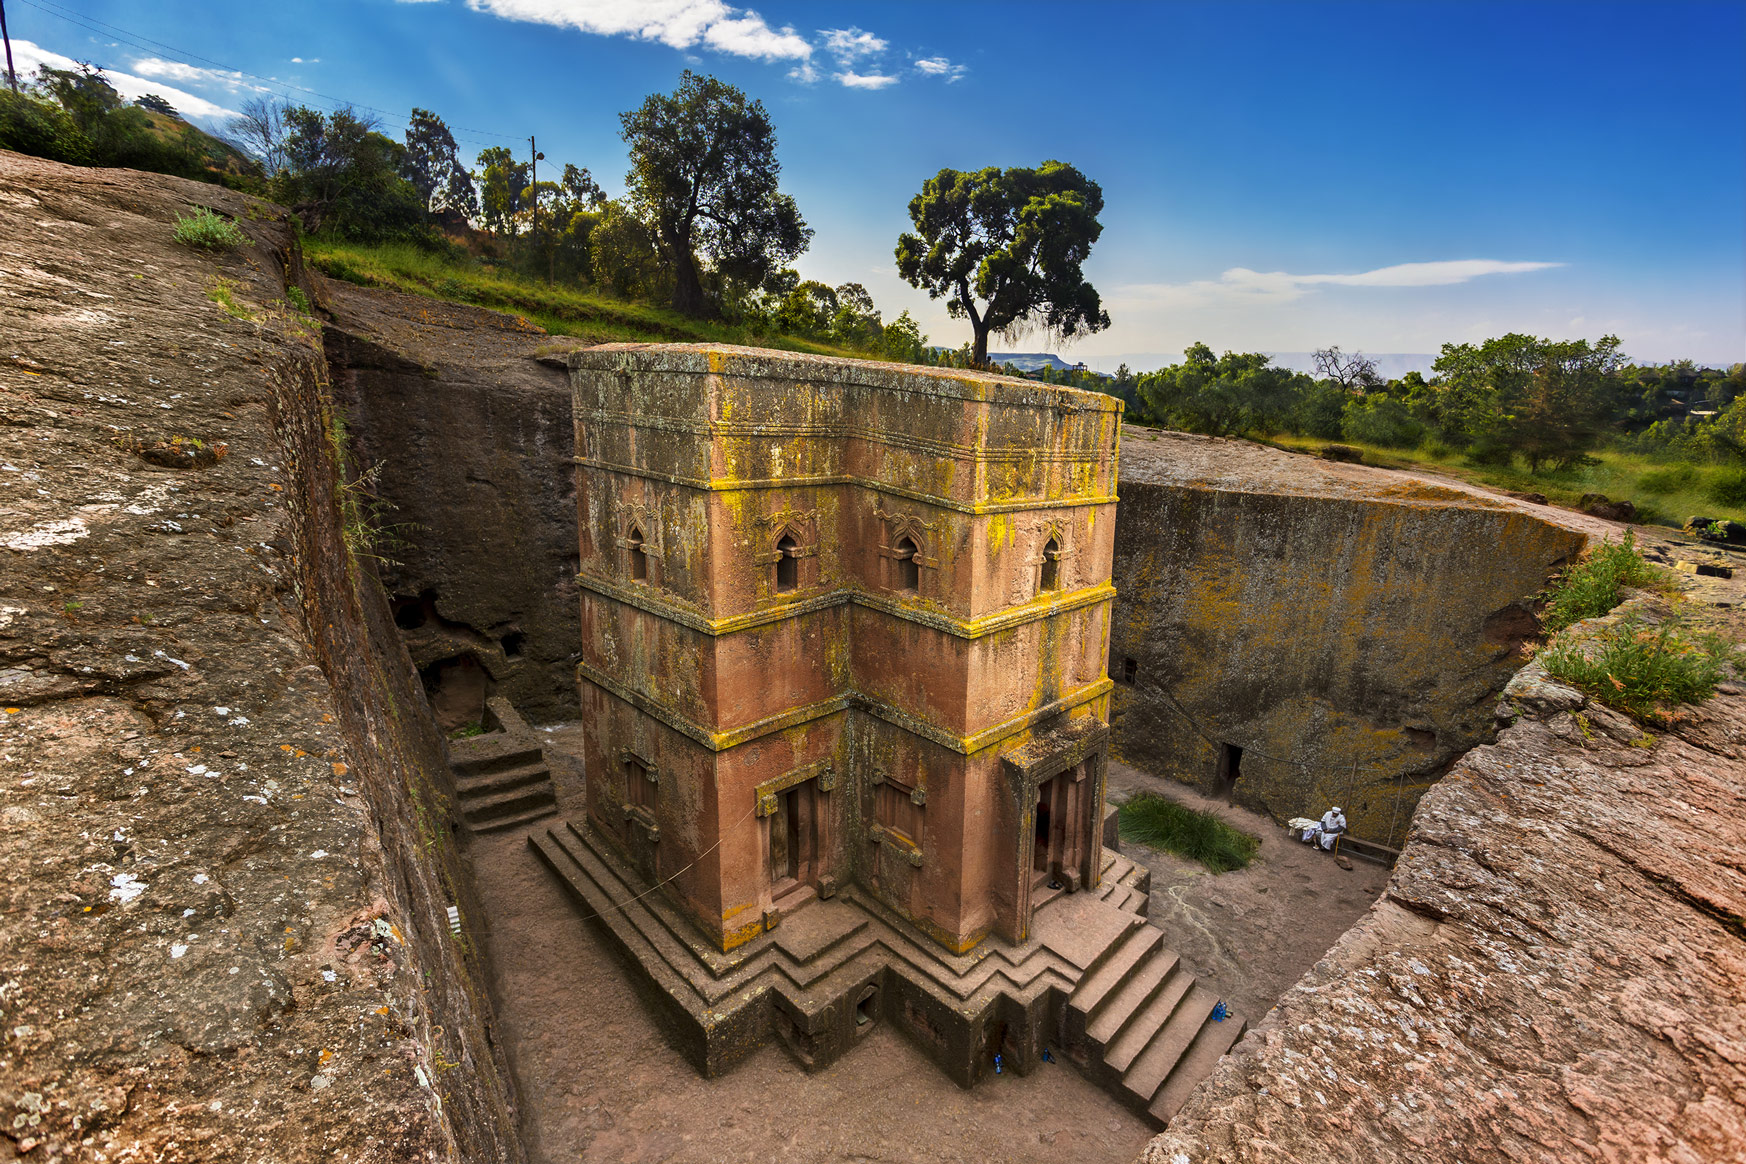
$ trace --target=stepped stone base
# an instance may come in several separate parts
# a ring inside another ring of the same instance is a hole
[[[539,739],[505,699],[495,697],[488,701],[488,723],[496,723],[499,730],[449,743],[459,815],[476,834],[532,825],[559,812],[551,773]]]
[[[991,937],[963,956],[944,951],[876,900],[851,885],[782,914],[768,931],[726,954],[710,943],[657,891],[651,892],[584,823],[562,822],[532,832],[528,843],[573,895],[584,921],[597,922],[648,983],[647,996],[676,1045],[700,1073],[714,1077],[774,1037],[808,1070],[819,1070],[840,1058],[880,1021],[894,1022],[957,1083],[967,1087],[994,1071],[997,1054],[1003,1069],[1027,1074],[1041,1063],[1045,1047],[1076,1065],[1161,1125],[1243,1030],[1240,1019],[1209,1020],[1216,999],[1180,969],[1146,919],[1150,871],[1105,848],[1099,887],[1075,893],[1057,891],[1039,897],[1030,940],[1016,945]]]

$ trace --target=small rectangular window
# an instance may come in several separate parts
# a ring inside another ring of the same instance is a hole
[[[912,800],[912,790],[889,778],[875,787],[875,816],[878,823],[913,846],[920,840],[922,808]]]
[[[656,785],[645,765],[632,757],[624,761],[627,801],[631,806],[645,808],[652,811],[655,805]]]
[[[1138,668],[1136,659],[1124,657],[1122,664],[1122,681],[1126,684],[1131,685],[1136,681]]]

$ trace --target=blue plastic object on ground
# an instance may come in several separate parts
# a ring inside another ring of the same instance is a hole
[[[1219,1001],[1212,1010],[1211,1015],[1214,1021],[1222,1022],[1226,1017],[1228,1012],[1224,1001]]]
[[[997,1076],[1003,1073],[1003,1059],[1001,1055],[997,1054],[994,1058],[994,1065]]]

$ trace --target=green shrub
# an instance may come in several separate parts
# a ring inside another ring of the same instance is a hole
[[[1732,654],[1732,646],[1716,632],[1688,633],[1671,620],[1649,627],[1636,618],[1628,618],[1581,641],[1559,641],[1540,655],[1542,664],[1550,675],[1581,689],[1608,706],[1627,712],[1638,719],[1666,722],[1677,717],[1673,709],[1680,703],[1695,703],[1712,695]]]
[[[296,285],[287,286],[286,296],[287,300],[296,310],[305,314],[312,314],[311,303],[304,291]]]
[[[1260,839],[1232,827],[1212,813],[1193,810],[1154,794],[1140,793],[1118,808],[1122,838],[1153,848],[1171,852],[1204,865],[1216,873],[1242,869],[1253,859]]]
[[[1711,480],[1706,490],[1706,495],[1717,504],[1733,507],[1746,506],[1746,469],[1738,468],[1730,468],[1722,472]]]
[[[1622,601],[1622,589],[1628,587],[1664,589],[1670,584],[1666,572],[1648,563],[1635,548],[1634,533],[1628,532],[1621,542],[1604,541],[1584,554],[1577,563],[1560,574],[1543,596],[1545,603],[1541,613],[1542,624],[1547,630],[1556,632],[1582,620],[1605,615]]]
[[[1648,492],[1660,494],[1674,493],[1694,488],[1700,480],[1700,473],[1694,465],[1682,463],[1642,473],[1638,480],[1638,486]]]
[[[1444,460],[1453,455],[1456,450],[1442,440],[1434,436],[1430,436],[1423,440],[1419,447],[1419,451],[1434,460]]]
[[[1405,403],[1385,395],[1373,394],[1349,401],[1344,407],[1341,428],[1345,440],[1391,448],[1410,449],[1418,447],[1427,434],[1426,425],[1411,414]]]
[[[26,93],[18,94],[0,88],[0,148],[75,165],[91,165],[91,141],[69,115],[55,102]]]
[[[174,232],[176,241],[194,248],[214,251],[234,249],[248,241],[234,220],[217,214],[204,207],[196,207],[191,215],[177,217]]]

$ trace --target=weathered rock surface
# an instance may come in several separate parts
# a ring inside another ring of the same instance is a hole
[[[282,210],[215,187],[134,172],[76,169],[0,152],[0,670],[0,1153],[30,1160],[371,1161],[520,1159],[503,1067],[490,1041],[476,958],[447,934],[447,904],[475,914],[442,818],[443,745],[419,714],[420,691],[375,583],[345,550],[317,323],[286,310],[285,286],[302,275]],[[250,245],[209,257],[172,242],[173,220],[196,204],[237,217]],[[140,450],[195,447],[210,453],[166,463]]]
[[[512,315],[321,279],[332,322],[323,330],[337,401],[347,418],[359,462],[374,468],[373,494],[389,506],[382,520],[392,528],[380,574],[396,598],[396,615],[446,729],[479,722],[485,697],[501,695],[535,719],[572,718],[579,713],[574,667],[579,654],[575,486],[571,458],[574,442],[569,380],[561,365],[540,363],[535,354],[553,347],[552,337]]]
[[[1594,519],[1460,485],[1270,449],[1248,443],[1129,428],[1124,429],[1114,579],[1118,594],[1110,648],[1113,747],[1121,760],[1286,820],[1342,805],[1357,836],[1398,846],[1419,796],[1464,751],[1491,736],[1493,696],[1524,660],[1523,645],[1539,632],[1530,601],[1552,572],[1612,527]]]
[[[1411,837],[1383,898],[1244,1040],[1144,1155],[1145,1164],[1340,1159],[1358,1161],[1664,1161],[1693,1164],[1746,1159],[1746,701],[1723,696],[1701,707],[1669,734],[1653,734],[1544,680],[1511,684],[1511,708],[1525,718],[1460,761],[1420,804]]]

